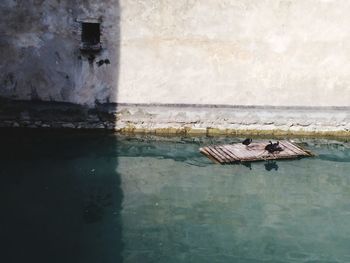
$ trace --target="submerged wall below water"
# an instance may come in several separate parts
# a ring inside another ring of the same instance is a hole
[[[2,36],[0,40],[0,96],[7,100],[21,100],[12,107],[7,102],[0,108],[1,126],[27,126],[39,121],[44,122],[49,115],[31,114],[33,109],[43,104],[58,110],[64,103],[71,103],[87,111],[107,104],[107,114],[113,113],[108,120],[91,117],[95,124],[91,125],[82,114],[78,122],[64,117],[66,106],[62,107],[59,117],[48,122],[74,123],[68,127],[80,127],[85,121],[87,129],[96,126],[126,131],[183,130],[245,130],[322,131],[335,131],[347,134],[349,129],[350,85],[349,43],[350,3],[345,0],[266,1],[250,0],[220,0],[216,1],[188,0],[173,1],[169,0],[105,0],[101,1],[83,0],[76,1],[34,0],[23,1],[3,0],[0,4],[0,31]],[[81,24],[85,22],[98,21],[101,25],[101,51],[92,55],[81,52]],[[108,59],[110,64],[98,63]],[[23,125],[22,116],[27,116]]]

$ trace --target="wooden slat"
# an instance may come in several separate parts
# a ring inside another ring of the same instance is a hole
[[[247,150],[241,148],[241,144],[237,144],[233,145],[228,145],[227,148],[234,152],[237,157],[238,155],[239,159],[247,160],[245,159],[250,159],[255,157],[255,155],[252,155],[248,152],[247,154]]]
[[[210,147],[207,147],[207,151],[209,151],[209,153],[221,163],[225,163],[225,162],[222,157],[218,154],[217,153],[216,151],[212,151],[214,150]]]
[[[291,152],[295,155],[299,155],[301,153],[299,152],[301,151],[297,150],[286,142],[285,141],[281,141],[280,143],[285,149],[287,151]]]
[[[224,155],[222,155],[216,148],[215,150],[215,146],[210,146],[210,150],[218,155],[225,164],[227,161]]]
[[[214,146],[215,150],[216,150],[223,156],[224,156],[225,159],[227,163],[231,163],[232,162],[232,158],[223,151],[220,146]]]
[[[281,148],[282,146],[283,151],[279,153],[282,154],[284,156],[288,156],[295,155],[296,153],[286,146],[284,143],[280,142]]]
[[[284,146],[288,148],[288,149],[292,151],[296,154],[298,155],[301,154],[301,155],[305,154],[305,152],[301,150],[302,149],[296,147],[291,143],[290,143],[287,141],[281,141],[283,142],[279,142]]]
[[[311,154],[307,151],[306,152],[303,148],[296,144],[294,144],[288,141],[285,142],[287,143],[296,149],[297,149],[303,153],[304,154],[313,155]]]
[[[210,147],[205,147],[205,149],[207,152],[221,163],[224,163],[224,159],[223,161],[222,159],[216,152],[212,151]]]
[[[203,148],[200,148],[200,152],[216,163],[218,164],[222,164],[216,159],[208,152]]]
[[[205,154],[207,157],[213,160],[214,160],[214,162],[221,164],[221,163],[216,157],[212,155],[210,151],[207,150],[207,147],[203,147],[205,148],[201,148],[201,153]]]
[[[227,153],[227,156],[228,154],[231,158],[232,159],[236,161],[240,160],[239,159],[239,158],[225,147],[225,145],[221,146],[221,149]]]

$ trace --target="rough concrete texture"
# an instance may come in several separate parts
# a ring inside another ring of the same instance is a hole
[[[270,107],[257,106],[251,107],[235,106],[219,106],[205,105],[201,106],[189,105],[167,105],[161,104],[155,105],[143,104],[116,104],[110,103],[98,104],[93,108],[86,106],[63,102],[19,101],[0,99],[0,127],[56,128],[104,129],[128,133],[178,134],[185,135],[241,135],[245,134],[258,135],[305,135],[350,136],[350,112],[348,107],[312,107]]]
[[[198,107],[188,106],[180,108],[172,105],[167,106],[161,105],[118,105],[116,129],[126,132],[154,133],[204,134],[213,135],[217,134],[232,135],[239,134],[272,135],[325,135],[350,136],[350,119],[349,108],[333,107],[326,108],[290,107],[244,107],[206,106]]]
[[[75,1],[65,0],[1,0],[0,5],[0,31],[1,35],[0,42],[0,96],[17,99],[73,102],[73,103],[94,105],[95,101],[107,101],[116,94],[116,84],[118,76],[119,32],[119,5],[118,0],[107,0],[99,1],[79,0]],[[85,21],[97,20],[101,21],[102,31],[102,51],[95,55],[94,61],[80,52],[80,20]],[[112,64],[99,66],[95,63],[102,59],[109,59]]]

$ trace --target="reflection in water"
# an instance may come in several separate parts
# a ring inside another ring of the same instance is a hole
[[[98,195],[96,196],[92,194],[90,194],[90,195],[84,206],[84,219],[86,223],[93,223],[98,222],[103,219],[104,212],[104,208],[106,208],[113,205],[112,195],[109,193],[103,195],[102,197],[103,194]]]
[[[118,142],[115,136],[108,136],[101,134],[64,134],[51,132],[42,134],[37,134],[28,131],[24,132],[2,134],[1,138],[0,167],[0,193],[1,199],[0,236],[7,242],[2,247],[0,258],[1,262],[82,262],[86,263],[105,262],[122,262],[121,208],[123,196],[120,176],[117,172],[118,165],[116,155]]]
[[[246,167],[250,169],[248,170],[252,170],[252,166],[251,162],[242,162],[241,164]]]
[[[269,160],[263,165],[265,166],[265,170],[268,171],[274,170],[277,171],[279,167],[276,162],[277,161]]]
[[[2,262],[23,262],[33,258],[37,262],[239,262],[349,262],[350,230],[350,179],[349,174],[350,162],[338,162],[332,159],[309,158],[279,162],[256,163],[251,171],[251,163],[244,165],[216,165],[198,152],[198,147],[207,144],[206,138],[124,138],[103,134],[37,134],[30,135],[26,134],[6,134],[1,137],[0,180],[1,205],[0,234],[7,241],[0,256]],[[344,158],[350,153],[348,148],[333,148],[324,143],[317,145],[314,141],[308,145],[313,152]],[[214,145],[216,138],[210,138]]]

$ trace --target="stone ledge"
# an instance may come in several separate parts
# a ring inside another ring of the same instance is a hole
[[[147,105],[125,104],[97,104],[92,108],[81,105],[59,102],[25,101],[19,101],[0,99],[0,127],[6,127],[84,129],[103,129],[125,133],[161,134],[198,135],[268,135],[335,136],[350,137],[350,111],[346,108],[337,107],[313,108],[307,108],[273,107],[269,108],[245,107],[214,107],[210,106],[190,107],[181,107],[177,105]]]
[[[284,107],[275,107],[266,109],[251,107],[225,107],[221,108],[217,107],[189,107],[183,108],[175,106],[163,105],[150,106],[136,105],[118,105],[116,130],[120,132],[131,133],[179,134],[196,135],[194,134],[219,135],[290,135],[350,136],[350,114],[347,108],[298,108],[298,110]]]

